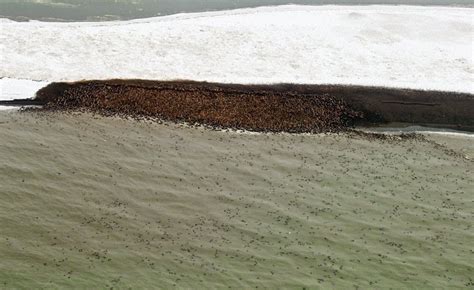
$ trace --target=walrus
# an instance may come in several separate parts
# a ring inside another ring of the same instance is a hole
[[[466,130],[474,131],[474,95],[467,93],[420,90],[366,86],[332,85],[279,84],[259,85],[228,84],[188,81],[116,80],[94,80],[75,82],[60,82],[52,83],[38,91],[35,98],[4,101],[0,101],[1,106],[40,106],[46,110],[85,110],[108,115],[126,115],[134,117],[146,117],[200,124],[218,127],[277,132],[318,132],[337,131],[359,124],[376,124],[392,122],[398,122],[434,126],[462,128]]]

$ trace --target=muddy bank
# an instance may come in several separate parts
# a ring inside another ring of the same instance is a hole
[[[244,85],[181,81],[107,80],[105,81],[87,81],[72,83],[54,83],[40,90],[37,94],[36,102],[43,104],[45,110],[85,110],[108,115],[122,115],[142,118],[147,117],[167,120],[202,124],[216,127],[245,129],[255,131],[318,132],[339,131],[360,123],[404,122],[411,123],[449,126],[472,130],[474,126],[474,96],[470,94],[447,92],[352,86],[277,84],[273,85]]]

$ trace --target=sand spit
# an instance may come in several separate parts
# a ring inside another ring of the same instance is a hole
[[[446,125],[468,129],[474,128],[474,96],[470,94],[447,92],[352,86],[276,84],[272,85],[245,85],[182,81],[109,80],[103,81],[86,81],[71,83],[53,83],[37,92],[36,103],[43,105],[43,110],[88,111],[108,115],[115,115],[139,118],[147,118],[205,125],[215,128],[230,128],[264,132],[316,133],[325,132],[338,132],[359,123],[403,122]]]

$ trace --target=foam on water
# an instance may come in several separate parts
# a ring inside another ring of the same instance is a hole
[[[285,6],[177,15],[120,22],[84,23],[2,22],[2,39],[1,46],[4,59],[0,71],[1,77],[34,79],[48,81],[73,81],[85,79],[133,78],[167,80],[185,79],[233,83],[277,83],[352,84],[474,92],[472,41],[472,8],[397,6],[305,6],[289,5]]]
[[[38,90],[46,85],[50,82],[41,81],[37,81],[24,79],[0,78],[0,100],[9,100],[20,99],[33,98]],[[12,107],[0,106],[0,110],[16,109],[18,108]]]

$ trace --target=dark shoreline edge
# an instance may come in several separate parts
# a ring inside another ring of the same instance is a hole
[[[69,83],[53,83],[38,91],[36,99],[11,101],[10,104],[23,105],[42,105],[44,110],[79,110],[95,112],[106,115],[118,115],[142,118],[154,118],[172,121],[196,123],[212,127],[242,129],[254,131],[302,133],[307,132],[332,132],[341,131],[356,125],[374,125],[393,122],[398,122],[474,131],[474,95],[466,93],[375,87],[335,85],[310,85],[288,84],[256,85],[229,84],[187,81],[117,80],[94,80]]]

